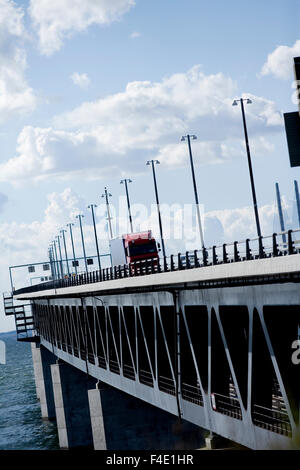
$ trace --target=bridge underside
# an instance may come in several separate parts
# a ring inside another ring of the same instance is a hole
[[[204,289],[185,286],[158,292],[137,292],[129,294],[117,294],[41,299],[33,301],[34,322],[42,344],[59,358],[99,380],[194,424],[253,449],[275,449],[295,446],[299,437],[299,409],[300,397],[299,366],[292,361],[292,345],[298,337],[298,328],[300,324],[300,295],[298,283],[287,282],[283,284],[258,285]]]

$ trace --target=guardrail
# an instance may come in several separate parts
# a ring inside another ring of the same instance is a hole
[[[133,263],[106,268],[96,271],[74,275],[15,290],[13,293],[15,295],[40,291],[44,290],[61,288],[86,284],[126,278],[151,274],[198,268],[243,261],[260,259],[290,255],[300,253],[300,239],[297,241],[297,235],[300,231],[300,229],[271,234],[273,235],[244,240],[201,249],[190,252],[180,253],[159,259],[153,258]]]

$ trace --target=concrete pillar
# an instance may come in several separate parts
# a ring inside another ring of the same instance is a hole
[[[38,343],[31,343],[32,356],[36,388],[37,397],[40,401],[42,419],[55,419],[55,411],[52,382],[50,366],[56,362],[56,356],[54,355],[44,347]]]
[[[214,433],[210,433],[210,435],[205,438],[205,442],[206,448],[207,450],[224,449],[235,448],[239,447],[241,448],[244,446],[239,446],[231,441],[225,438]]]
[[[40,401],[40,383],[43,378],[42,368],[42,364],[40,351],[40,347],[39,343],[32,342],[31,345],[32,356],[34,373],[36,390],[37,397]]]
[[[88,391],[94,450],[184,450],[197,449],[204,446],[204,430],[184,420],[180,421],[177,417],[113,388],[101,384],[99,388]]]
[[[87,390],[92,387],[95,387],[96,380],[72,366],[66,363],[58,363],[51,366],[51,370],[55,405],[57,426],[60,448],[65,449],[80,447],[93,447],[92,431]]]

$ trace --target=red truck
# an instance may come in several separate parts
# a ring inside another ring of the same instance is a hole
[[[151,230],[143,232],[133,233],[122,235],[122,237],[110,240],[110,250],[112,262],[112,266],[116,266],[120,265],[129,264],[136,262],[142,262],[149,259],[154,259],[155,266],[157,264],[159,247],[156,241],[154,237],[153,239]]]

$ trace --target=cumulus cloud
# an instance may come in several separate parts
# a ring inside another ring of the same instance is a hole
[[[290,47],[285,45],[281,45],[275,48],[273,52],[268,55],[267,60],[263,66],[261,71],[261,75],[272,75],[277,78],[284,79],[288,79],[292,77],[293,71],[293,58],[299,56],[300,56],[300,40],[297,40],[294,45]]]
[[[135,39],[141,36],[141,33],[136,31],[135,31],[130,34],[130,38]]]
[[[74,72],[70,77],[74,84],[84,89],[88,88],[89,84],[90,84],[90,80],[87,74],[85,73],[79,74],[78,72]]]
[[[23,19],[24,14],[23,9],[10,0],[0,0],[0,113],[2,121],[15,114],[33,110],[36,104],[36,98],[32,89],[28,85],[25,78],[26,60],[26,56],[23,41],[23,39],[26,34]]]
[[[196,163],[217,163],[244,155],[244,143],[240,109],[231,106],[233,98],[236,94],[236,85],[231,78],[220,73],[206,76],[198,65],[184,73],[179,73],[166,78],[159,82],[146,81],[129,83],[124,91],[92,102],[86,102],[72,111],[56,117],[53,128],[43,128],[25,127],[19,135],[16,156],[0,166],[0,180],[14,181],[29,178],[39,179],[51,176],[66,178],[78,175],[89,178],[104,178],[111,175],[143,172],[145,160],[151,158],[159,158],[165,166],[184,166],[187,162],[187,149],[185,144],[180,142],[180,137],[188,132],[197,133],[198,139],[193,145]],[[281,129],[282,118],[273,102],[264,98],[248,94],[254,104],[247,106],[247,120],[252,144],[258,155],[272,151],[272,145],[268,139],[268,135]]]
[[[118,20],[136,4],[134,0],[71,0],[30,0],[29,12],[35,29],[39,38],[39,45],[41,53],[49,56],[62,47],[64,40],[76,32],[80,32],[84,31],[93,24],[106,25]]]

